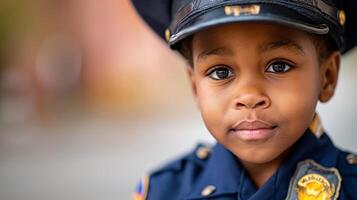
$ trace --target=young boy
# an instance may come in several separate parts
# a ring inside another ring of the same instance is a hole
[[[165,35],[170,47],[180,52],[189,62],[188,72],[196,100],[206,126],[218,143],[212,148],[200,145],[191,153],[152,173],[148,177],[144,177],[138,186],[134,199],[163,200],[195,200],[199,199],[230,200],[336,200],[357,199],[357,156],[337,149],[323,130],[315,111],[318,101],[327,102],[333,95],[337,83],[341,54],[352,48],[356,43],[357,1],[307,0],[206,0],[141,1],[137,0],[133,3],[146,21],[161,35],[167,27]]]

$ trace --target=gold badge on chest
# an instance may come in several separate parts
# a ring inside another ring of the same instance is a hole
[[[338,199],[341,182],[341,177],[337,169],[333,168],[326,168],[318,164],[312,160],[305,160],[307,161],[300,162],[294,176],[291,180],[288,195],[286,200],[334,200]]]
[[[330,200],[333,195],[335,191],[335,187],[333,183],[332,186],[323,176],[316,174],[310,174],[303,176],[298,182],[296,190],[298,197],[299,200]]]

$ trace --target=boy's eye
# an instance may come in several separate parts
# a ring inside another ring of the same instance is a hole
[[[231,69],[227,67],[224,67],[220,66],[222,67],[217,67],[210,71],[208,74],[209,77],[215,80],[219,80],[226,79],[232,76],[233,74]]]
[[[277,73],[283,73],[289,71],[292,67],[292,65],[286,62],[282,61],[278,61],[271,63],[268,67],[266,71],[268,72]]]

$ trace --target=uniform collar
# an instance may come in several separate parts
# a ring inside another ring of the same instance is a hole
[[[216,144],[212,152],[211,156],[207,161],[206,166],[204,166],[203,171],[193,189],[186,199],[188,200],[199,199],[212,199],[219,196],[226,195],[236,195],[253,196],[249,199],[284,199],[289,186],[290,178],[292,177],[298,162],[308,159],[311,159],[326,167],[332,167],[336,166],[336,163],[338,152],[329,138],[326,134],[319,135],[319,137],[308,128],[303,135],[294,145],[285,162],[271,178],[258,191],[248,177],[238,160],[230,151],[220,144]],[[202,195],[202,191],[209,185],[213,185],[216,189],[211,195],[207,196]],[[277,196],[266,196],[270,193]],[[274,190],[280,192],[265,192]],[[242,199],[247,199],[243,197]]]
[[[224,194],[228,194],[237,193],[237,189],[239,186],[239,180],[243,172],[243,169],[239,163],[236,157],[228,150],[220,144],[216,144],[213,149],[213,150],[209,159],[204,167],[203,171],[197,183],[190,194],[188,195],[187,199],[199,199],[204,198],[201,193],[208,185],[212,185],[216,187],[215,192],[208,198],[212,198],[215,196]]]

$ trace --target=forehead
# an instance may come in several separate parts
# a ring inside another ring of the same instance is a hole
[[[198,49],[207,49],[219,46],[228,46],[235,47],[244,46],[245,48],[248,46],[261,45],[275,41],[279,41],[294,46],[304,48],[304,46],[308,46],[313,44],[312,35],[303,31],[296,29],[283,26],[272,23],[263,23],[259,22],[253,23],[251,22],[247,23],[239,23],[223,25],[218,26],[209,28],[204,30],[197,33],[193,36],[192,44],[193,50]]]

